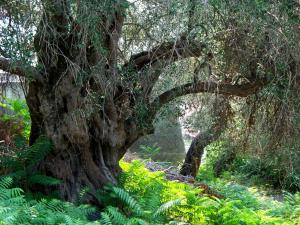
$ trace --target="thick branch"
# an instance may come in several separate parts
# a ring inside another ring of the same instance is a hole
[[[167,42],[155,47],[151,50],[142,52],[132,56],[128,63],[124,64],[124,69],[134,70],[137,71],[141,71],[140,75],[139,82],[143,90],[143,94],[144,98],[148,100],[148,98],[163,69],[168,65],[173,62],[180,59],[191,57],[200,57],[205,47],[205,44],[187,40],[184,36],[182,38],[173,42]]]
[[[141,70],[145,67],[158,61],[159,60],[169,60],[170,62],[180,59],[178,58],[198,57],[202,54],[202,50],[207,46],[205,44],[194,41],[190,41],[183,37],[183,38],[179,39],[174,42],[167,42],[155,47],[148,51],[144,51],[135,55],[130,58],[129,62],[124,65],[124,68],[132,67],[136,70]]]
[[[34,79],[36,79],[38,77],[38,73],[36,69],[34,67],[30,66],[24,66],[22,63],[18,62],[13,62],[10,60],[3,57],[0,57],[0,69],[10,74],[12,74],[24,77],[27,76],[31,77]]]
[[[250,83],[239,85],[235,85],[228,83],[205,82],[189,83],[176,87],[167,91],[160,95],[156,98],[154,100],[150,105],[150,112],[153,117],[157,111],[164,105],[168,103],[178,97],[194,93],[200,93],[204,92],[209,93],[216,93],[226,95],[230,95],[234,96],[245,97],[256,92],[265,85],[268,83],[265,79],[260,79]]]

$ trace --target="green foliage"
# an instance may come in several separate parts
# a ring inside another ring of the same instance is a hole
[[[242,154],[238,156],[229,169],[233,172],[243,180],[251,180],[252,183],[259,185],[259,184],[273,186],[271,187],[276,188],[285,189],[293,192],[300,191],[300,179],[299,175],[300,171],[300,164],[299,158],[296,157],[292,159],[296,163],[288,164],[284,159],[288,156],[281,154],[274,156],[269,155],[259,156],[252,156],[248,154]],[[289,154],[288,152],[284,152],[284,154]]]
[[[298,224],[294,222],[296,217],[289,214],[283,214],[281,210],[275,214],[271,211],[290,204],[288,203],[271,202],[271,207],[267,204],[262,204],[263,200],[259,201],[256,196],[244,187],[236,185],[228,185],[224,182],[220,182],[218,178],[214,178],[215,182],[211,182],[210,185],[220,191],[226,197],[223,199],[211,198],[200,194],[201,190],[188,185],[172,181],[166,181],[162,172],[149,172],[140,161],[135,161],[130,164],[122,162],[121,165],[125,172],[121,179],[124,188],[131,196],[135,196],[142,209],[143,206],[158,210],[157,206],[164,202],[177,203],[164,214],[167,216],[167,222],[176,221],[191,224],[269,224]],[[209,180],[212,177],[212,173],[206,176]],[[294,208],[288,211],[293,212]],[[164,209],[164,206],[159,207]],[[163,204],[168,205],[169,203]]]
[[[136,225],[178,224],[182,225],[193,224],[218,224],[238,225],[242,224],[265,225],[289,224],[294,225],[299,224],[300,212],[300,193],[294,195],[284,191],[284,201],[280,202],[261,195],[256,188],[247,188],[224,179],[215,178],[209,182],[212,176],[208,169],[201,168],[201,173],[208,173],[206,182],[213,188],[219,191],[225,198],[221,199],[201,195],[201,189],[177,182],[165,180],[163,172],[149,172],[140,161],[134,161],[130,164],[121,161],[121,166],[124,170],[124,174],[120,178],[120,186],[109,186],[98,192],[98,198],[108,206],[100,213],[99,221],[91,222],[87,220],[88,215],[96,212],[94,208],[86,205],[75,206],[70,203],[60,201],[56,199],[43,198],[35,201],[29,194],[26,198],[20,188],[11,188],[13,181],[8,175],[0,180],[0,224],[43,224],[47,225],[70,224]]]
[[[87,215],[90,213],[95,211],[95,209],[91,207],[86,205],[82,205],[75,207],[73,204],[54,199],[48,200],[44,199],[38,200],[30,199],[26,200],[25,196],[23,195],[23,191],[19,188],[10,188],[12,182],[12,178],[7,177],[0,179],[0,224],[7,225],[34,224],[32,225],[52,225],[61,224],[70,225],[79,224],[83,225],[88,224],[101,224],[98,222],[91,222],[87,220]]]
[[[214,170],[208,180],[214,179],[214,172],[216,172],[216,162],[221,165],[223,172],[228,171],[235,174],[236,177],[240,177],[242,182],[250,182],[257,185],[264,185],[279,189],[284,189],[293,192],[300,191],[300,150],[298,146],[299,142],[297,140],[289,143],[289,144],[280,146],[277,150],[269,149],[269,152],[265,149],[258,153],[252,152],[252,149],[247,148],[248,152],[243,151],[244,147],[240,142],[235,142],[237,143],[220,140],[210,145],[206,148],[207,153],[205,170],[208,167],[214,166]],[[204,173],[199,174],[202,180],[207,178],[203,177],[208,175],[207,171]],[[230,136],[226,136],[230,141]]]
[[[299,206],[300,208],[299,199],[299,193],[293,194],[284,191],[279,194],[275,192],[267,195],[264,189],[259,189],[253,186],[247,187],[237,183],[242,181],[236,175],[229,172],[224,172],[221,178],[213,177],[212,167],[206,164],[201,166],[197,179],[203,182],[204,181],[211,187],[216,190],[224,196],[226,202],[235,202],[233,207],[241,208],[242,206],[250,217],[253,212],[262,220],[258,223],[253,224],[299,224],[300,215]],[[245,224],[252,224],[251,220],[247,221]],[[280,200],[275,199],[281,199],[281,196],[284,196],[284,199]],[[225,219],[222,224],[226,224]],[[261,222],[265,221],[265,223]]]
[[[181,203],[180,199],[173,200],[162,203],[159,190],[152,190],[151,193],[149,189],[141,199],[132,193],[130,193],[123,188],[113,186],[111,187],[106,187],[109,194],[109,199],[106,198],[106,203],[111,205],[106,208],[104,212],[101,213],[102,217],[100,221],[104,224],[112,224],[121,225],[126,224],[130,225],[139,224],[164,224],[168,221],[166,215],[168,211]],[[101,199],[103,203],[103,195],[99,195],[100,201]]]
[[[27,184],[26,186],[33,184],[52,185],[56,185],[60,183],[60,181],[51,177],[46,176],[39,173],[35,170],[36,165],[48,155],[52,148],[51,142],[46,138],[41,136],[37,140],[32,146],[28,146],[25,139],[21,137],[16,139],[15,147],[10,148],[10,154],[8,155],[1,156],[0,160],[1,162],[1,167],[6,169],[11,172],[5,176],[13,177],[14,181],[20,184]]]
[[[0,120],[7,121],[15,121],[17,126],[15,129],[19,129],[17,127],[21,127],[22,129],[21,133],[27,140],[29,137],[31,125],[31,121],[29,112],[28,107],[25,101],[26,100],[14,99],[7,99],[6,97],[4,102],[0,102],[0,107],[8,109],[8,110],[13,112],[13,114],[5,114],[0,117]]]
[[[151,158],[157,156],[160,152],[160,147],[152,147],[144,145],[140,145],[140,152],[139,152],[143,158]]]

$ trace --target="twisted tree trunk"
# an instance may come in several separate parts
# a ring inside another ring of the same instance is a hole
[[[61,85],[57,85],[54,92],[49,91],[40,84],[38,88],[34,85],[37,91],[35,96],[28,94],[27,101],[30,109],[32,121],[32,127],[30,141],[32,144],[38,136],[45,135],[53,142],[53,150],[49,156],[39,165],[39,170],[46,174],[57,178],[63,181],[59,188],[63,199],[76,200],[78,193],[82,187],[91,187],[94,189],[101,188],[104,184],[111,183],[116,184],[118,175],[121,170],[118,163],[125,153],[128,146],[140,135],[135,123],[130,118],[126,118],[127,114],[123,115],[120,106],[127,103],[128,97],[122,96],[125,99],[112,102],[108,101],[99,109],[92,104],[86,97],[82,95],[81,88],[72,84],[72,75],[68,76],[64,76],[61,81]]]

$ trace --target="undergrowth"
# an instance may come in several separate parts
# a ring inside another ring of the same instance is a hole
[[[12,99],[4,98],[4,101],[0,101],[0,108],[6,109],[6,110],[10,112],[9,114],[5,114],[5,112],[2,116],[0,113],[0,121],[10,123],[10,126],[8,126],[5,128],[10,130],[5,132],[14,134],[19,133],[24,137],[28,139],[30,134],[31,122],[29,111],[25,100],[17,99]]]
[[[27,199],[21,188],[11,188],[13,181],[9,176],[4,178],[0,179],[0,225],[23,225],[28,224],[45,225],[64,224],[68,225],[79,224],[101,224],[98,222],[91,222],[87,220],[87,215],[96,210],[90,206],[85,205],[75,206],[73,204],[55,199],[43,199],[36,200],[32,198]]]
[[[300,195],[285,193],[285,201],[281,202],[262,198],[254,190],[220,179],[212,177],[208,169],[200,172],[203,176],[198,178],[204,180],[213,188],[219,191],[226,198],[222,199],[202,195],[199,188],[175,181],[165,180],[163,172],[149,172],[141,161],[135,161],[128,163],[121,161],[121,166],[124,172],[120,177],[119,186],[108,186],[103,190],[98,190],[97,197],[107,206],[101,212],[90,206],[82,204],[72,204],[48,197],[35,198],[29,193],[24,193],[22,189],[13,187],[13,179],[7,175],[0,179],[0,225],[9,224],[73,224],[134,225],[185,224],[226,224],[230,225],[249,224],[295,224],[299,224],[300,210]],[[84,198],[84,192],[81,197]]]
[[[41,161],[49,154],[52,149],[52,145],[50,141],[41,135],[32,146],[28,146],[26,139],[22,137],[17,137],[15,140],[14,146],[11,146],[8,148],[4,146],[0,146],[0,150],[5,154],[0,154],[1,169],[7,172],[1,176],[13,178],[13,180],[15,185],[22,185],[22,187],[28,189],[32,185],[36,184],[45,185],[56,185],[60,183],[60,181],[54,178],[44,175],[36,171],[36,165]]]
[[[245,179],[240,179],[237,174],[227,171],[226,171],[218,178],[214,176],[213,168],[208,163],[201,166],[197,179],[198,181],[204,182],[224,196],[227,201],[234,201],[239,205],[254,212],[263,221],[259,224],[300,224],[300,192],[292,194],[286,191],[271,190],[269,186],[266,187],[262,185],[256,186],[255,182],[249,181],[243,185],[239,184]],[[248,220],[245,224],[252,224]]]

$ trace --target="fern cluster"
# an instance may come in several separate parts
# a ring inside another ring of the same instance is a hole
[[[9,176],[4,178],[0,179],[0,225],[21,225],[25,224],[48,225],[52,225],[60,224],[71,225],[100,224],[100,222],[91,222],[87,220],[87,215],[96,210],[89,206],[83,205],[77,206],[77,207],[70,203],[65,202],[55,199],[40,199],[42,200],[27,199],[23,193],[22,189],[18,188],[11,188],[13,181]]]
[[[12,188],[13,178],[7,176],[0,178],[0,225],[34,224],[32,225],[81,224],[118,225],[158,225],[162,224],[177,225],[221,224],[236,225],[244,224],[255,225],[275,225],[280,224],[295,225],[300,224],[300,194],[285,193],[285,201],[281,202],[259,199],[255,193],[244,187],[223,181],[217,180],[209,184],[223,193],[225,199],[218,199],[202,195],[200,189],[189,185],[174,181],[167,181],[162,172],[151,172],[146,169],[142,162],[138,161],[127,163],[120,161],[124,172],[120,178],[119,186],[108,186],[103,190],[99,190],[96,196],[107,206],[101,211],[90,206],[80,204],[76,205],[49,197],[34,198],[29,193],[25,193],[19,188]],[[82,200],[89,189],[84,189],[81,194]]]
[[[300,216],[299,212],[300,204],[297,195],[290,195],[291,203],[286,201],[281,203],[274,201],[264,205],[264,200],[259,201],[249,193],[242,189],[240,191],[239,197],[233,197],[233,194],[238,190],[232,186],[227,186],[226,191],[222,192],[226,199],[219,199],[201,195],[201,189],[174,181],[165,181],[163,172],[149,172],[140,161],[134,161],[131,163],[121,162],[121,166],[125,172],[121,179],[124,189],[137,199],[142,204],[149,205],[159,203],[165,203],[179,199],[181,200],[162,214],[167,217],[167,222],[174,221],[178,221],[187,224],[226,224],[230,225],[251,224],[273,225],[278,224],[299,224],[299,220]],[[283,207],[286,207],[287,212],[283,213]],[[281,213],[274,213],[277,208]],[[220,187],[226,188],[223,183]],[[246,195],[243,199],[243,194]]]
[[[56,185],[60,183],[60,181],[52,177],[46,176],[40,173],[36,172],[36,167],[38,163],[42,160],[48,155],[52,148],[51,143],[47,138],[41,136],[37,140],[32,146],[28,146],[26,139],[22,137],[18,137],[15,141],[15,147],[9,147],[9,153],[0,157],[1,167],[11,172],[5,175],[6,176],[12,177],[17,184],[23,184],[24,187],[32,185],[30,184],[52,185]]]
[[[131,194],[122,188],[120,187],[110,187],[106,190],[110,191],[110,203],[114,202],[115,206],[111,205],[106,208],[104,212],[101,213],[101,220],[102,224],[107,225],[146,225],[168,224],[172,222],[172,224],[179,224],[175,221],[169,221],[166,215],[169,210],[182,202],[178,199],[172,200],[162,203],[159,197],[159,192],[152,191],[153,194],[158,194],[158,197],[156,197],[152,194],[147,194],[143,197],[149,201],[147,202],[143,201],[139,201]],[[98,196],[103,199],[102,195]]]

